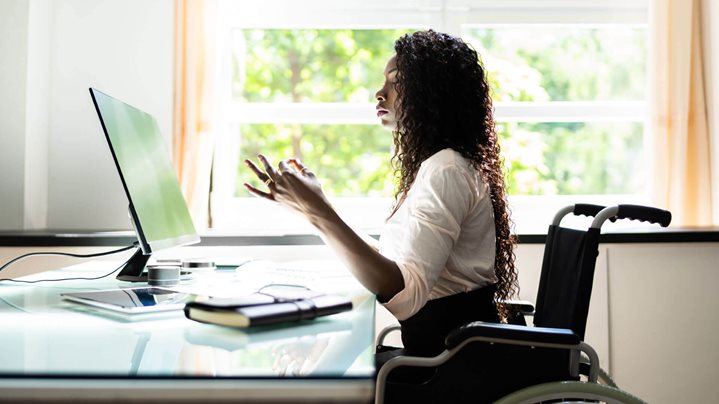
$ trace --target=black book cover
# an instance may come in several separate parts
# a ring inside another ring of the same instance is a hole
[[[193,302],[186,304],[184,311],[187,318],[197,321],[206,323],[236,327],[248,327],[292,321],[310,320],[319,317],[351,310],[353,305],[350,300],[344,297],[335,295],[321,295],[309,298],[293,300],[276,300],[270,296],[258,294],[236,299],[214,299]]]

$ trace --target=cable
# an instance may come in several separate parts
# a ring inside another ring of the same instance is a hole
[[[84,254],[79,254],[56,252],[37,252],[25,254],[15,258],[0,267],[0,272],[17,261],[33,256],[50,256],[54,255],[65,256],[80,258],[88,258],[114,254],[126,251],[133,248],[137,248],[137,243],[133,243],[132,245],[118,249],[100,253]],[[20,283],[33,283],[59,281],[72,280],[95,280],[107,277],[123,267],[129,262],[131,257],[109,273],[97,277],[83,278],[79,277],[55,279],[35,280],[31,281],[12,279],[0,279],[0,282],[5,281]]]
[[[4,270],[5,268],[18,261],[31,256],[44,256],[53,255],[66,256],[80,258],[88,258],[107,255],[113,254],[121,252],[128,250],[137,246],[137,243],[133,243],[133,244],[129,246],[123,247],[119,249],[105,252],[88,254],[78,254],[58,252],[37,252],[29,253],[16,257],[0,267],[0,271]]]

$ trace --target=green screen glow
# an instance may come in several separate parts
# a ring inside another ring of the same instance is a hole
[[[197,234],[188,210],[156,121],[152,116],[92,88],[95,101],[102,118],[106,134],[115,158],[128,197],[136,213],[138,225],[137,233],[150,246],[152,251],[156,250],[199,241]]]

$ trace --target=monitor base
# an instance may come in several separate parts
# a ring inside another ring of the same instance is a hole
[[[131,258],[126,263],[120,272],[116,277],[118,280],[130,282],[147,282],[147,274],[145,267],[151,255],[149,254],[143,254],[142,249],[138,248]]]

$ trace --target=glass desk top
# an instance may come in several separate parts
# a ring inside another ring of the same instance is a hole
[[[113,276],[101,280],[48,282],[35,284],[0,283],[0,389],[4,395],[12,390],[19,398],[38,397],[38,388],[60,388],[54,381],[62,378],[71,389],[74,381],[77,389],[97,383],[117,382],[108,387],[128,394],[152,385],[166,384],[168,390],[173,390],[172,383],[195,381],[198,390],[207,389],[218,395],[217,383],[225,383],[244,391],[272,393],[284,381],[295,387],[316,385],[315,392],[322,395],[336,389],[364,401],[372,398],[374,372],[373,351],[375,298],[347,274],[311,280],[311,289],[346,295],[354,303],[351,311],[308,321],[244,329],[229,328],[199,323],[185,318],[181,310],[163,313],[125,315],[64,300],[60,293],[141,286],[115,280]],[[202,274],[179,285],[183,289],[223,296],[251,291],[276,280],[264,278],[256,273],[243,273],[238,270]],[[91,277],[111,271],[116,262],[97,261],[22,278],[27,280],[73,277]]]

